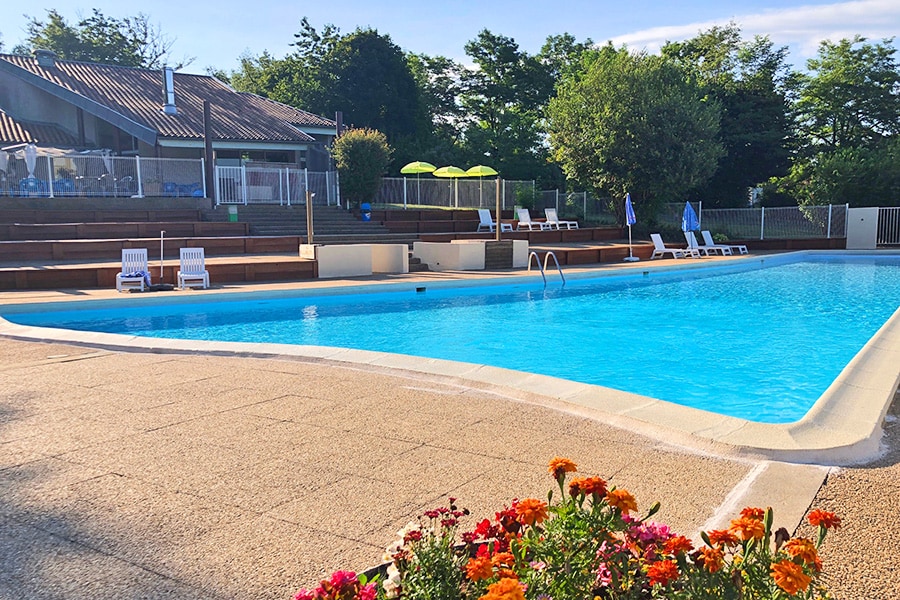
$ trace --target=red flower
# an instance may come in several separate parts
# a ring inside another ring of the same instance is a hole
[[[599,497],[604,497],[607,493],[606,481],[599,477],[590,477],[586,478],[574,478],[569,485],[569,492],[572,497],[577,496],[582,493],[586,496],[595,495]]]

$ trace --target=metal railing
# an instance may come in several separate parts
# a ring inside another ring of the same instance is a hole
[[[722,209],[703,209],[701,202],[696,207],[701,229],[724,235],[727,239],[826,239],[846,237],[846,232],[848,205],[830,205],[820,206]],[[684,204],[666,204],[664,209],[658,216],[658,220],[661,224],[680,228],[684,208]]]
[[[117,157],[96,153],[87,153],[62,156],[38,156],[32,161],[16,158],[8,159],[5,169],[0,170],[0,196],[33,197],[94,197],[195,196],[204,197],[206,193],[203,174],[203,160],[189,159],[164,159],[133,157]]]
[[[881,246],[896,245],[900,245],[900,207],[883,207],[879,208],[877,229],[876,244]]]
[[[312,194],[313,205],[340,205],[337,172],[310,172],[306,169],[293,168],[288,166],[272,167],[242,165],[244,166],[217,166],[215,180],[215,197],[217,205],[275,204],[284,206],[305,205],[307,190]]]
[[[385,177],[378,192],[372,202],[373,206],[381,208],[390,207],[400,208],[421,207],[464,208],[474,209],[481,208],[494,208],[496,204],[496,178],[436,178],[428,175],[417,177]],[[524,197],[535,197],[534,181],[500,180],[501,209],[512,208]]]

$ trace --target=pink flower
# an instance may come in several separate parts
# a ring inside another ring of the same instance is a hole
[[[351,571],[336,571],[332,574],[330,582],[332,586],[341,590],[346,587],[356,586],[359,583],[355,572]]]
[[[360,589],[357,596],[358,600],[375,600],[376,596],[376,587],[374,583],[364,585]]]
[[[313,592],[305,589],[302,589],[297,592],[293,598],[293,600],[315,600],[315,596]]]

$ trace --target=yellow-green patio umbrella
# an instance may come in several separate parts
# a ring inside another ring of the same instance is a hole
[[[466,174],[467,176],[480,178],[479,185],[479,207],[481,206],[483,201],[482,196],[482,188],[483,178],[485,177],[498,175],[498,172],[489,166],[477,165],[467,169]]]
[[[415,161],[409,163],[400,169],[401,174],[416,174],[417,184],[417,204],[421,204],[420,200],[420,184],[419,175],[423,173],[431,173],[435,171],[436,167],[430,163],[422,161]],[[405,183],[404,185],[404,199],[405,197]]]
[[[457,179],[461,177],[466,177],[467,173],[460,168],[451,165],[439,168],[431,173],[436,177]],[[454,187],[454,206],[458,208],[458,185],[456,181],[454,181],[455,186]]]

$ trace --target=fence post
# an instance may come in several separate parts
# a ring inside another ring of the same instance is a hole
[[[207,196],[207,188],[205,162],[205,160],[202,156],[200,160],[201,166],[201,174],[204,176],[201,178],[202,182],[203,195],[205,199]]]
[[[243,204],[246,205],[248,204],[248,194],[246,176],[246,165],[241,165],[241,172],[242,192]]]
[[[506,194],[505,189],[506,185],[506,181],[504,178],[502,181],[502,194],[501,192],[502,203],[501,210],[505,210],[506,206],[505,202],[506,198]]]
[[[137,186],[137,198],[143,198],[142,177],[141,172],[140,157],[136,155],[135,158],[136,166]]]
[[[587,219],[587,199],[586,192],[583,192],[583,214],[586,221]]]
[[[702,229],[702,200],[701,200],[699,201],[698,202],[698,229]]]
[[[830,203],[828,206],[828,222],[826,235],[826,239],[830,239],[831,237],[831,230],[832,210],[832,206]]]
[[[291,189],[290,180],[290,168],[285,166],[285,177],[287,201],[287,205],[291,207],[291,197],[290,193]]]
[[[215,166],[214,171],[214,183],[215,203],[218,207],[221,203],[220,175],[220,170],[222,167]]]
[[[307,202],[307,203],[311,202],[311,197],[309,194],[308,171],[308,166],[304,170],[304,196]],[[327,197],[326,200],[327,203]]]
[[[559,191],[558,187],[555,191],[555,207],[558,214],[559,212]]]
[[[407,208],[407,192],[406,177],[403,177],[403,205],[405,211]]]
[[[760,240],[764,240],[764,207],[761,207],[761,225],[760,236]]]
[[[53,173],[52,160],[50,156],[46,156],[48,167],[48,176],[49,194],[49,198],[54,198],[53,179]]]

